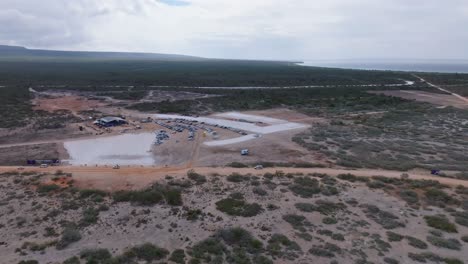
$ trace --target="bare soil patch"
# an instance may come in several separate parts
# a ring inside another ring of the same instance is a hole
[[[414,100],[422,102],[426,102],[437,105],[446,106],[451,106],[462,109],[468,109],[468,104],[464,101],[452,95],[448,94],[434,93],[422,91],[412,90],[388,90],[386,91],[369,91],[369,93],[379,94],[383,94],[383,95],[400,97],[405,99]]]

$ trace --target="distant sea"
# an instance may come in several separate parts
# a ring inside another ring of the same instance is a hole
[[[354,69],[375,70],[407,71],[426,72],[455,73],[468,73],[468,60],[431,60],[399,61],[395,61],[361,60],[345,60],[341,61],[321,60],[309,60],[300,65],[309,66],[328,67],[339,68]]]

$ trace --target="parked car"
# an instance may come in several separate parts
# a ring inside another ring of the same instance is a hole
[[[263,165],[257,165],[253,168],[256,170],[262,170],[264,168]]]
[[[48,168],[49,165],[47,164],[42,164],[41,163],[40,168]]]

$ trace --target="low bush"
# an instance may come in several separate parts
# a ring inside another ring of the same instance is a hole
[[[325,224],[330,225],[338,223],[337,219],[333,217],[326,217],[322,219],[322,223]]]
[[[253,193],[258,195],[261,196],[265,196],[269,193],[267,191],[260,187],[254,187],[253,189]]]
[[[140,245],[132,248],[124,253],[125,258],[130,259],[136,259],[140,261],[144,260],[145,261],[150,262],[164,259],[169,253],[166,249],[158,247],[150,243],[147,243]]]
[[[198,185],[199,185],[203,184],[207,182],[206,176],[196,173],[193,169],[191,171],[190,169],[187,173],[188,178],[193,181]]]
[[[397,242],[401,241],[404,237],[404,236],[397,233],[391,231],[387,231],[386,233],[387,235],[388,241],[393,242]]]
[[[185,257],[186,259],[185,253],[183,249],[177,249],[173,251],[169,259],[171,261],[178,264],[185,264]]]
[[[294,184],[290,185],[289,188],[294,194],[303,198],[310,198],[317,194],[321,192],[319,181],[316,179],[311,178],[307,177],[298,177],[294,179]]]
[[[408,236],[406,236],[407,241],[408,239],[408,244],[416,248],[421,249],[427,249],[428,245],[423,241],[414,237]]]
[[[452,233],[456,233],[458,232],[456,226],[448,220],[445,216],[441,215],[436,215],[432,216],[425,216],[424,218],[428,226],[447,232]]]
[[[245,176],[237,173],[232,173],[231,175],[227,176],[226,180],[230,182],[234,182],[237,183],[250,180],[250,178],[249,176]]]
[[[60,239],[56,245],[56,248],[60,250],[64,249],[70,245],[71,244],[78,241],[82,238],[80,233],[76,228],[72,227],[68,227],[66,228],[65,228],[62,234]]]
[[[282,217],[283,219],[284,220],[290,224],[293,228],[304,232],[305,230],[304,226],[308,226],[312,225],[307,221],[305,217],[301,215],[291,214],[287,214]]]
[[[460,250],[462,246],[461,242],[456,239],[451,238],[447,239],[441,237],[433,236],[428,236],[427,239],[428,242],[433,245],[437,247],[450,249],[455,250]]]
[[[419,202],[419,198],[417,193],[415,191],[407,189],[404,189],[399,192],[400,197],[409,204],[414,204]]]
[[[301,249],[299,245],[295,242],[290,240],[285,236],[281,234],[274,234],[268,241],[267,251],[273,256],[280,257],[285,257],[286,259],[293,260],[297,258],[299,253],[301,252]]]
[[[404,227],[406,225],[402,222],[398,220],[400,219],[395,215],[389,212],[381,210],[377,206],[368,204],[364,204],[360,206],[360,207],[364,209],[366,216],[373,220],[384,228],[387,229],[392,229],[400,227]]]
[[[135,191],[119,191],[113,194],[113,198],[115,202],[129,202],[133,203],[137,205],[147,206],[156,204],[160,203],[164,201],[169,205],[178,206],[182,205],[182,200],[181,193],[180,189],[168,186],[163,186],[156,184],[145,190]]]
[[[111,253],[106,249],[87,249],[80,252],[80,258],[85,260],[87,264],[88,263],[105,263],[109,262],[112,257]]]
[[[37,191],[40,193],[48,193],[53,192],[59,190],[60,190],[60,186],[59,186],[55,184],[49,184],[45,185],[40,185],[37,187]]]
[[[370,180],[369,178],[360,176],[356,176],[352,174],[341,174],[337,176],[339,179],[351,182],[369,182]]]
[[[263,211],[262,207],[258,204],[257,203],[253,203],[251,204],[242,199],[226,198],[216,202],[216,207],[218,210],[223,212],[229,215],[235,216],[250,217],[254,216],[262,212]]]

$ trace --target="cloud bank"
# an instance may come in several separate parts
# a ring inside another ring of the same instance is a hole
[[[72,0],[1,0],[0,5],[0,43],[47,49],[132,51],[174,53],[223,58],[276,59],[326,59],[383,58],[468,59],[468,32],[465,28],[468,23],[468,2],[464,0],[333,0],[321,1],[299,0],[288,1],[272,0],[238,0],[234,1],[216,0]]]

